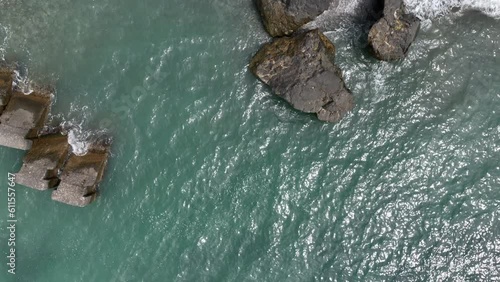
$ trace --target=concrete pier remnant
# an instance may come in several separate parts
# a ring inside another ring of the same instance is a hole
[[[56,190],[52,192],[52,199],[69,205],[80,207],[84,207],[93,202],[97,196],[97,187],[102,179],[104,171],[106,167],[109,153],[109,146],[94,146],[84,156],[79,156],[72,153],[64,167],[63,173],[61,175],[61,181]]]
[[[14,73],[12,69],[5,67],[0,67],[0,115],[1,115],[10,98],[12,94],[13,81]]]
[[[26,150],[31,147],[33,138],[37,137],[39,132],[45,124],[49,113],[52,99],[52,94],[50,90],[46,89],[38,89],[27,95],[18,91],[14,91],[0,116],[0,145],[17,149]]]
[[[67,136],[60,134],[52,134],[41,136],[33,140],[32,146],[24,158],[22,167],[16,175],[16,183],[38,190],[47,190],[55,187],[59,184],[60,180],[58,176],[60,171],[68,157],[70,147]]]
[[[16,84],[21,78],[16,70],[18,65],[11,65],[0,60],[0,146],[24,150],[28,150],[23,160],[23,164],[16,176],[16,183],[38,190],[47,190],[52,189],[52,200],[79,207],[87,206],[97,198],[97,188],[103,177],[109,154],[111,139],[102,139],[103,135],[91,147],[86,155],[76,155],[71,149],[70,140],[66,134],[67,130],[63,125],[53,126],[47,124],[54,93],[53,89],[35,86],[28,95]]]

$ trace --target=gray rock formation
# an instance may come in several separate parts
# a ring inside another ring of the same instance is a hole
[[[345,86],[340,69],[334,65],[335,53],[335,46],[318,30],[313,30],[291,37],[278,38],[262,47],[260,51],[254,56],[250,64],[250,69],[258,78],[271,87],[274,93],[289,102],[294,108],[307,113],[316,113],[319,119],[328,122],[337,122],[354,107],[354,100],[352,94]]]
[[[97,186],[102,179],[105,168],[107,164],[108,154],[108,147],[103,146],[101,147],[92,149],[86,154],[82,156],[71,154],[67,162],[61,175],[61,181],[57,189],[52,194],[52,199],[66,204],[80,207],[84,207],[94,201],[97,196]]]
[[[52,97],[51,91],[40,89],[28,95],[14,91],[0,117],[0,145],[13,148],[25,150],[29,149],[32,143],[31,139],[37,137],[39,132],[45,124],[50,108]]]
[[[416,16],[406,13],[403,0],[385,0],[384,9],[384,15],[371,29],[368,37],[368,41],[372,48],[375,56],[380,60],[391,61],[404,58],[410,46],[414,41],[420,26],[420,21]]]
[[[38,190],[45,190],[53,188],[59,184],[59,180],[58,175],[62,167],[68,156],[70,145],[69,146],[67,136],[59,134],[48,135],[42,136],[33,140],[33,144],[31,148],[28,152],[23,161],[23,165],[21,169],[16,175],[16,183]]]
[[[274,37],[278,37],[292,34],[302,26],[311,21],[326,10],[327,10],[332,0],[257,0],[257,6],[260,12],[265,28],[270,35]]]

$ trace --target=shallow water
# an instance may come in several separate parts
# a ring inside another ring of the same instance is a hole
[[[335,12],[327,13],[311,25],[321,27],[337,47],[337,64],[343,69],[346,81],[356,98],[357,108],[338,125],[321,123],[312,115],[299,113],[274,96],[248,72],[247,63],[260,45],[269,40],[250,1],[204,1],[182,0],[156,1],[106,0],[88,3],[65,0],[37,1],[0,1],[0,50],[6,60],[17,60],[34,80],[55,83],[57,91],[52,123],[64,122],[81,125],[77,137],[105,126],[114,138],[113,155],[97,202],[82,210],[50,201],[50,194],[17,187],[18,226],[17,231],[17,275],[7,275],[4,262],[0,281],[385,281],[489,281],[500,278],[500,112],[500,21],[476,12],[446,15],[426,21],[406,60],[397,64],[374,61],[365,48],[365,26],[346,17],[332,18]],[[7,173],[19,170],[23,152],[0,148],[0,191],[6,193]],[[0,199],[0,226],[6,226],[6,195]],[[2,231],[0,237],[3,251],[8,233]]]

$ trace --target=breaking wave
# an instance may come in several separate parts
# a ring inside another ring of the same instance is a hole
[[[15,89],[27,95],[31,94],[34,90],[33,89],[32,81],[29,79],[27,75],[24,76],[19,73],[20,72],[16,70],[14,71],[15,77],[13,81],[13,85]]]
[[[63,121],[60,126],[62,132],[68,136],[68,142],[70,145],[74,154],[80,156],[87,154],[91,149],[101,145],[110,145],[112,142],[112,138],[108,136],[105,131],[97,131],[85,129],[83,127],[83,123],[78,123],[71,121]]]
[[[71,122],[66,122],[61,123],[61,126],[66,133],[68,137],[68,142],[72,148],[72,152],[76,155],[84,155],[88,152],[91,141],[92,132],[83,129],[81,125]]]
[[[448,14],[453,11],[467,11],[474,10],[483,12],[485,14],[495,18],[500,18],[500,0],[404,0],[405,3],[408,10],[422,19],[432,19],[438,16]],[[369,0],[339,0],[333,7],[336,13],[341,14],[354,14],[373,5],[377,1]]]
[[[405,0],[405,2],[407,9],[423,19],[431,19],[441,15],[447,14],[456,9],[462,11],[466,11],[473,10],[480,11],[494,18],[500,18],[500,0]]]

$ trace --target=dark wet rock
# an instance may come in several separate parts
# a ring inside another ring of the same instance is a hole
[[[59,184],[59,180],[58,176],[61,169],[68,156],[70,147],[67,136],[60,134],[50,134],[34,139],[31,149],[28,152],[23,161],[23,165],[21,169],[16,175],[16,183],[38,190],[45,190],[53,188]]]
[[[35,138],[46,123],[52,99],[51,91],[44,89],[38,89],[27,95],[23,93],[14,91],[0,117],[0,145],[13,148],[25,150],[29,149],[32,143],[31,139]]]
[[[103,176],[103,174],[107,164],[109,147],[105,146],[98,146],[90,149],[87,154],[80,156],[73,154],[71,154],[65,166],[61,175],[61,181],[57,189],[52,194],[52,199],[66,204],[81,207],[85,207],[94,201],[97,196],[97,187]]]
[[[340,69],[334,65],[335,53],[335,46],[318,30],[312,30],[292,37],[278,38],[262,47],[260,51],[254,56],[250,64],[250,69],[258,78],[271,87],[274,93],[289,102],[294,108],[307,113],[317,113],[318,119],[329,122],[337,122],[355,106],[352,94],[345,86]]]
[[[368,40],[373,50],[374,54],[378,59],[388,61],[398,60],[404,58],[410,46],[414,41],[420,26],[420,22],[418,18],[412,14],[406,13],[403,1],[401,0],[385,0],[383,16],[371,29],[369,33]]]
[[[0,67],[0,116],[3,111],[9,100],[11,95],[12,95],[13,81],[14,74],[13,69]]]
[[[269,34],[274,37],[289,35],[297,30],[305,24],[311,21],[330,7],[331,0],[256,0],[258,8],[262,17],[263,22],[266,29]]]

